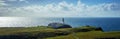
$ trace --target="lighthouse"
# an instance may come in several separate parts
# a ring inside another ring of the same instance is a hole
[[[62,19],[62,23],[65,24],[64,19],[63,17]]]
[[[73,28],[69,25],[64,23],[66,22],[65,21],[63,17],[62,20],[61,18],[62,23],[57,23],[59,22],[54,23],[50,23],[49,22],[48,27],[51,27],[55,29],[64,28]]]

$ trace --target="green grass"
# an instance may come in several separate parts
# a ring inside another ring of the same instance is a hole
[[[120,38],[120,32],[107,32],[95,31],[92,31],[88,32],[79,32],[74,34],[80,39],[89,39],[102,38]],[[61,36],[60,36],[48,38],[46,39],[76,39],[73,34],[69,34],[71,35]]]
[[[90,27],[86,26],[88,27],[85,26],[76,28],[67,28],[57,29],[49,28],[44,26],[40,26],[38,27],[23,27],[19,28],[21,27],[11,28],[13,27],[9,28],[11,27],[7,28],[0,28],[0,36],[7,35],[19,35],[28,36],[29,38],[34,37],[37,39],[43,39],[41,38],[48,39],[78,39],[76,38],[83,39],[88,39],[101,38],[108,38],[112,37],[115,38],[119,38],[120,36],[120,32],[119,31],[115,32],[105,32],[93,30],[97,27]],[[83,29],[90,30],[88,31],[82,32],[81,30]]]

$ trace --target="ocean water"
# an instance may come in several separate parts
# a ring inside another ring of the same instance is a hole
[[[120,18],[63,18],[65,19],[65,23],[71,25],[73,27],[78,27],[88,25],[99,27],[103,27],[101,28],[105,31],[120,31]],[[50,23],[54,22],[58,22],[62,23],[62,18],[32,18],[18,17],[13,17],[1,18],[0,16],[0,27],[28,27],[42,25],[46,26]]]
[[[66,23],[72,25],[73,27],[77,27],[81,26],[88,25],[99,27],[103,27],[101,28],[105,31],[120,31],[120,18],[67,18],[66,21]]]

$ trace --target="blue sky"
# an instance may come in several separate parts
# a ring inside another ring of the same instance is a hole
[[[44,25],[48,23],[48,21],[45,20],[49,20],[51,19],[46,19],[40,20],[42,22],[38,22],[40,21],[38,20],[36,22],[35,17],[43,18],[46,17],[50,18],[48,17],[74,17],[72,18],[77,17],[84,17],[82,18],[87,17],[120,17],[120,0],[0,0],[0,27],[4,27],[9,26],[7,27],[15,26],[19,27],[18,25],[22,26],[26,26],[26,25],[30,26],[34,25],[34,26],[39,24]],[[29,19],[25,18],[20,18],[23,17],[34,17],[30,19],[28,18]],[[54,21],[49,21],[49,22],[53,22]],[[42,23],[44,22],[46,21],[46,23]]]
[[[18,0],[11,1],[5,0],[5,2],[14,6],[16,5],[17,6],[21,5],[22,6],[35,5],[45,5],[51,3],[58,4],[60,2],[64,1],[68,3],[72,3],[76,5],[79,0],[29,0],[25,0],[21,2]],[[120,0],[80,0],[83,4],[84,3],[88,5],[94,5],[104,3],[118,3],[119,5],[120,1]],[[30,3],[25,3],[25,2],[29,2]]]
[[[0,16],[3,17],[120,17],[120,13],[119,13],[120,11],[120,7],[119,9],[120,5],[120,0],[0,0]]]
[[[82,2],[88,4],[88,5],[91,4],[89,5],[93,4],[92,5],[96,4],[107,3],[118,3],[119,5],[120,1],[120,0],[81,0]]]
[[[26,1],[29,2],[29,5],[34,5],[34,4],[37,4],[37,5],[45,5],[50,3],[55,3],[55,4],[58,4],[59,2],[66,1],[67,3],[73,3],[73,4],[76,4],[79,0],[25,0],[21,2],[19,0],[9,1],[8,0],[5,0],[6,3],[8,3],[8,4],[12,4],[13,6],[17,4],[23,4],[23,6],[27,5],[28,3],[25,3]],[[119,4],[120,3],[120,0],[80,0],[81,2],[87,4],[87,5],[95,5],[95,4],[101,4],[101,3],[118,3]],[[26,4],[24,5],[24,4]]]

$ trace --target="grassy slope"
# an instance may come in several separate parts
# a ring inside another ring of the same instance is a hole
[[[62,36],[58,36],[58,35],[56,37],[53,36],[53,37],[47,37],[47,39],[76,39],[76,38],[79,38],[79,39],[88,39],[89,38],[89,39],[100,38],[100,37],[114,37],[117,38],[120,37],[120,32],[101,32],[102,31],[76,32],[74,33],[74,31],[79,30],[80,28],[86,28],[86,27],[74,28],[74,29],[73,28],[65,28],[65,29],[52,29],[52,28],[47,28],[47,27],[27,27],[27,28],[0,28],[0,35],[11,35],[12,34],[12,35],[21,35],[21,34],[26,34],[30,36],[35,36],[39,34],[45,33],[45,36],[47,34],[49,36],[50,35],[56,34],[56,33],[59,34],[59,33],[62,33],[62,34],[66,32],[71,33],[69,35],[62,35]],[[41,39],[41,38],[38,38],[39,36],[36,38]],[[88,27],[87,27],[89,29]],[[44,34],[43,34],[44,35]],[[46,37],[45,38],[46,38]]]
[[[95,31],[91,31],[89,32],[81,32],[75,33],[78,38],[79,39],[89,39],[102,38],[120,38],[120,32],[107,32]],[[75,39],[77,38],[73,35],[75,34],[69,34],[71,35],[64,36],[60,36],[48,38],[46,39]]]
[[[50,31],[51,32],[55,30],[49,28],[43,27],[30,27],[24,28],[26,27],[17,28],[13,28],[15,27],[9,28],[10,27],[6,28],[0,28],[0,35],[7,35],[20,33],[25,32],[30,32],[28,33],[33,32],[38,32],[36,31],[41,32],[49,32]]]
[[[25,27],[22,27],[22,28],[0,28],[0,36],[11,36],[11,35],[14,35],[14,36],[21,36],[16,38],[26,38],[27,35],[27,39],[30,39],[33,38],[33,39],[40,38],[40,39],[46,38],[46,37],[54,37],[54,36],[60,36],[60,35],[64,35],[64,33],[66,33],[69,29],[52,29],[52,28],[47,28],[47,27],[27,27],[25,28]],[[11,37],[11,38],[14,38],[14,37]],[[69,34],[68,32],[67,34]],[[65,34],[66,35],[66,34]],[[22,37],[21,37],[22,36]]]

